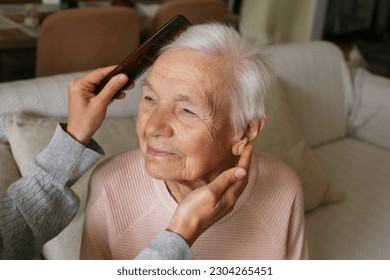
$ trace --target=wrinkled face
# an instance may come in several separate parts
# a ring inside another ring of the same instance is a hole
[[[139,113],[137,123],[137,131],[148,174],[155,178],[167,181],[184,181],[211,180],[218,174],[227,168],[228,163],[232,157],[231,150],[234,137],[230,119],[230,105],[228,97],[229,77],[218,58],[208,54],[187,50],[168,50],[161,55],[155,63],[150,73],[143,83],[142,90],[143,94],[139,106]]]

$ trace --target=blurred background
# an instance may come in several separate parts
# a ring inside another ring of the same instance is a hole
[[[316,40],[328,40],[340,47],[350,67],[363,67],[376,74],[390,77],[390,1],[386,0],[203,0],[105,0],[98,1],[53,0],[0,0],[0,82],[12,81],[75,71],[82,71],[119,62],[154,32],[173,15],[183,14],[194,24],[205,22],[211,20],[224,22],[236,26],[242,24],[260,35],[264,34],[269,37],[272,44],[280,44]],[[127,16],[133,21],[119,21],[119,7],[123,9],[131,9]],[[88,56],[95,58],[93,62],[88,62]],[[123,35],[126,30],[131,35]],[[116,39],[125,37],[127,41]],[[117,56],[107,56],[113,52]],[[59,66],[52,70],[52,65]]]

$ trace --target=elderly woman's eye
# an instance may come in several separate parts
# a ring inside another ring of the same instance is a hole
[[[144,99],[146,101],[153,101],[153,98],[149,96],[145,96]]]
[[[196,115],[194,112],[188,109],[185,109],[184,107],[183,112],[189,115]]]

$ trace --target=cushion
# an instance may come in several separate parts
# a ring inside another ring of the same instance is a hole
[[[373,74],[364,69],[359,69],[355,71],[354,82],[354,88],[356,96],[356,101],[354,105],[351,117],[351,131],[354,136],[360,139],[383,148],[390,149],[390,79]]]
[[[305,210],[310,211],[321,205],[329,203],[341,201],[344,197],[344,193],[331,185],[324,171],[306,143],[300,130],[292,115],[284,92],[280,89],[273,92],[269,98],[269,105],[267,115],[267,123],[254,142],[255,150],[265,152],[284,162],[296,172],[300,179],[303,187]]]
[[[291,112],[300,128],[308,146],[315,147],[346,137],[348,133],[347,128],[349,106],[353,97],[350,75],[346,66],[344,58],[339,48],[335,45],[331,43],[322,41],[313,41],[311,42],[304,42],[275,45],[270,48],[271,54],[271,66],[279,79],[279,83],[285,92]]]
[[[10,148],[9,143],[5,143],[0,141],[0,193],[6,191],[9,185],[10,185],[18,179],[20,178],[20,174],[17,166],[15,162]]]
[[[390,260],[390,240],[389,236],[390,230],[390,205],[389,201],[390,193],[390,178],[389,174],[390,158],[390,152],[358,140],[351,138],[345,138],[318,148],[313,151],[330,177],[345,191],[347,198],[341,203],[320,208],[306,215],[306,228],[310,259],[335,260]]]
[[[32,158],[40,152],[50,141],[56,126],[59,121],[66,121],[63,119],[54,117],[48,118],[26,114],[16,113],[6,113],[4,116],[4,128],[17,164],[22,175],[26,174],[30,168]],[[44,257],[48,259],[79,259],[79,254],[86,202],[88,181],[93,169],[92,168],[82,176],[72,187],[80,198],[81,204],[80,208],[76,216],[67,228],[44,246],[43,251]],[[119,152],[132,149],[138,146],[138,139],[135,128],[135,118],[112,118],[106,119],[100,128],[95,134],[94,139],[101,145],[105,152],[105,158]]]

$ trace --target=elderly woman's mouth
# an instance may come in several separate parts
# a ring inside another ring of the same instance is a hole
[[[147,146],[147,150],[146,151],[148,155],[153,156],[162,157],[175,155],[175,154],[165,150],[163,150],[149,146]]]

